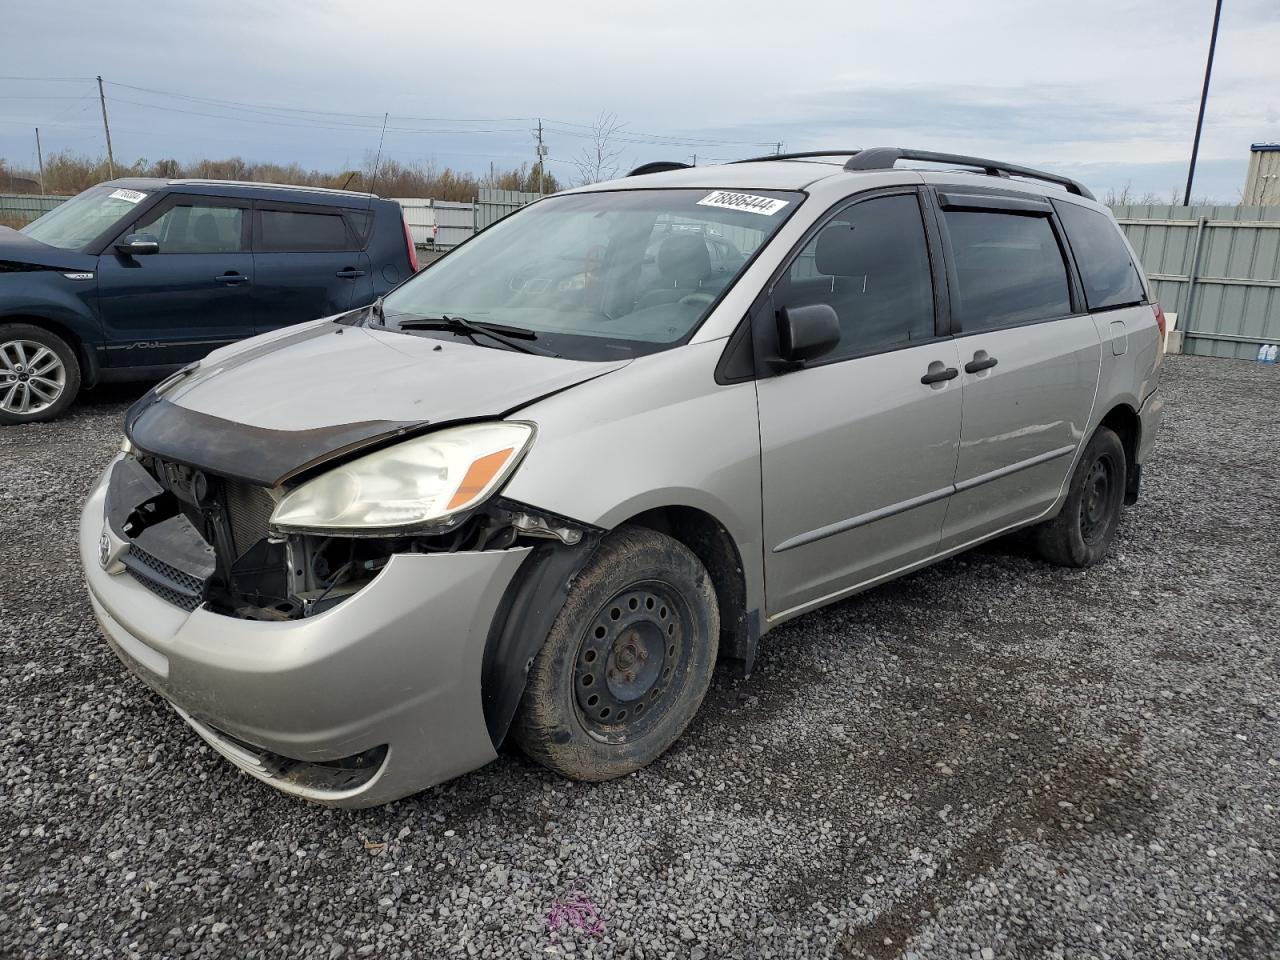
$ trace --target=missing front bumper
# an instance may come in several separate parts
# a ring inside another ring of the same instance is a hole
[[[219,614],[204,606],[187,613],[155,595],[111,561],[104,567],[99,554],[106,494],[104,481],[88,498],[81,518],[80,553],[96,616],[113,649],[139,678],[204,728],[197,731],[240,768],[286,792],[342,807],[385,803],[482,766],[497,755],[486,726],[482,700],[482,662],[490,627],[509,584],[532,550],[528,546],[488,552],[396,555],[364,589],[343,603],[307,619],[274,622],[247,620]],[[324,769],[385,746],[386,754],[366,781],[324,782]]]
[[[174,709],[207,744],[240,769],[260,779],[300,796],[331,803],[357,796],[377,779],[385,767],[389,752],[388,745],[384,744],[348,756],[326,761],[309,761],[288,757],[248,743],[197,719],[175,705]]]

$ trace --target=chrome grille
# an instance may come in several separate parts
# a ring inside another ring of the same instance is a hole
[[[244,555],[250,548],[267,536],[270,518],[276,503],[266,488],[229,480],[224,485],[226,509],[237,558]]]

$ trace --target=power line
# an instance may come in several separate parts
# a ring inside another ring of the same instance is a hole
[[[575,121],[531,118],[423,117],[405,115],[357,113],[268,104],[200,96],[96,78],[62,77],[0,77],[0,80],[40,82],[98,82],[98,98],[102,108],[109,163],[113,168],[104,86],[140,93],[148,97],[180,101],[181,106],[113,96],[111,103],[225,121],[303,130],[331,130],[356,133],[382,128],[382,135],[503,135],[524,133],[529,127],[474,126],[524,122],[538,125],[543,132],[539,141],[544,161],[568,163],[546,155],[544,134],[577,139],[593,138],[592,125]],[[702,151],[726,147],[775,147],[775,141],[753,141],[635,131],[623,128],[614,137],[616,142],[645,147],[668,147]],[[93,96],[7,96],[0,99],[17,100],[67,100],[70,105],[41,126],[83,128],[82,122],[57,123],[81,105],[77,116],[91,109]],[[445,156],[519,156],[515,154],[471,153],[445,150]],[[119,127],[124,131],[156,138],[155,132]],[[426,127],[413,124],[460,124],[456,127]],[[391,125],[393,115],[401,125]]]
[[[203,97],[142,87],[108,80],[108,85],[156,95],[212,105],[238,108],[256,112],[279,112],[308,114],[327,118],[334,117],[344,117],[377,121],[381,119],[378,115],[281,106]],[[523,117],[483,118],[421,117],[403,115],[394,115],[397,119],[427,122],[487,123],[523,122],[534,119]]]
[[[339,121],[329,123],[306,121],[298,117],[292,122],[274,118],[243,117],[222,113],[213,113],[144,102],[113,96],[113,104],[126,104],[145,108],[234,122],[261,124],[277,127],[288,127],[300,129],[329,130],[379,130],[382,123],[350,123]],[[506,134],[524,133],[523,128],[468,129],[409,127],[388,127],[388,132],[415,133]]]
[[[293,113],[322,118],[334,122],[333,117],[372,121],[367,128],[375,129],[382,118],[375,114],[357,113],[274,105],[199,96],[111,81],[107,81],[108,85],[150,94],[218,107],[231,108],[258,113],[271,117],[277,113]],[[625,130],[627,137],[621,142],[669,146],[774,146],[775,141],[755,141],[662,134]],[[409,115],[389,114],[400,121],[435,123],[492,123],[539,122],[537,117],[472,118],[458,117],[422,117]],[[574,127],[590,131],[593,125],[572,121],[548,119],[542,122],[563,127]],[[589,133],[578,133],[572,130],[555,130],[559,134],[576,137],[593,136]],[[171,110],[180,109],[156,104],[138,104]],[[500,132],[520,132],[504,130]]]
[[[260,114],[278,122],[274,115],[282,113],[312,116],[327,120],[330,127],[343,126],[377,129],[383,117],[374,114],[325,110],[206,97],[104,79],[105,85],[210,106],[236,109]],[[622,130],[626,136],[620,141],[642,145],[675,146],[774,146],[776,141],[753,141]],[[511,123],[538,122],[536,117],[473,118],[469,117],[422,117],[409,115],[389,114],[400,121],[432,123]],[[0,77],[0,80],[66,82],[93,81],[97,78]],[[591,131],[592,124],[566,120],[544,119],[545,124]],[[116,97],[113,101],[184,113],[180,108],[138,102]],[[553,130],[558,134],[580,138],[594,135],[570,130]],[[367,124],[347,124],[334,118],[371,121]],[[195,115],[226,119],[243,119],[186,111]],[[14,97],[12,99],[57,99],[53,97]],[[400,128],[402,132],[411,132],[410,128]],[[520,132],[512,129],[498,132]],[[398,128],[388,127],[392,132]]]
[[[672,142],[678,141],[714,145],[774,146],[777,141],[751,141],[694,137],[688,137],[671,134],[652,134],[627,129],[623,131],[632,136],[654,138]],[[593,125],[577,122],[549,119],[545,122],[566,126],[583,128],[590,131],[594,129]]]
[[[40,77],[18,76],[0,76],[0,81],[46,82],[91,82],[96,78],[92,77]]]

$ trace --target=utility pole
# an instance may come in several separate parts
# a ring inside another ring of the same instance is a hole
[[[691,158],[691,165],[695,167],[697,166],[697,155],[698,154],[694,153]]]
[[[780,141],[776,143],[775,155],[780,155],[782,152],[782,148],[783,144]]]
[[[1199,109],[1184,199],[1184,206],[1190,205],[1194,177],[1210,81],[1222,7],[1222,0],[1216,0],[1215,10]]]
[[[42,152],[38,125],[35,129],[39,174],[40,190],[42,197],[45,193],[45,189],[43,173],[43,169]]]
[[[100,99],[106,143],[109,174],[110,178],[114,180],[114,162],[105,99],[105,95],[103,89],[103,80],[100,75],[96,78],[99,87]]]
[[[544,192],[544,175],[545,159],[547,155],[547,149],[543,141],[543,131],[541,119],[538,117],[537,138],[537,148],[538,192],[541,196]]]

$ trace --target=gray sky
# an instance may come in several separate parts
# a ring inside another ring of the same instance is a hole
[[[889,144],[973,153],[1057,169],[1085,179],[1099,194],[1124,187],[1167,196],[1184,182],[1213,8],[1212,0],[986,0],[981,4],[916,0],[885,2],[601,2],[340,3],[301,0],[87,4],[50,0],[31,5],[5,0],[4,77],[106,78],[115,154],[121,160],[239,156],[330,169],[359,166],[377,145],[382,113],[391,113],[383,156],[479,171],[534,159],[529,118],[546,118],[552,171],[572,178],[571,160],[585,145],[583,125],[608,110],[625,123],[622,167],[654,159],[733,158],[771,151],[776,140],[793,150]],[[1251,142],[1280,139],[1280,5],[1276,0],[1226,0],[1195,193],[1237,203]],[[33,126],[40,124],[45,152],[102,153],[101,123],[93,81],[40,82],[0,79],[0,155],[16,165],[34,165]]]

